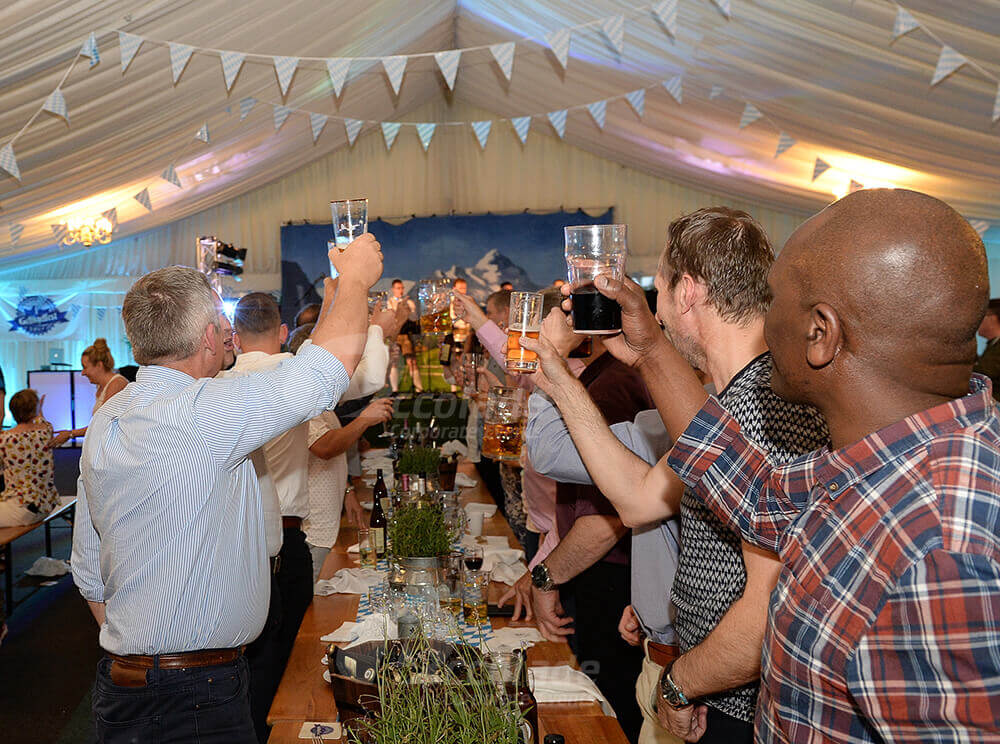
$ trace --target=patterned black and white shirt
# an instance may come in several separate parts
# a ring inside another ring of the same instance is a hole
[[[742,596],[746,581],[740,536],[719,520],[690,489],[686,489],[681,499],[681,548],[672,597],[676,610],[675,627],[683,653],[702,642],[715,627],[732,604]],[[745,436],[766,450],[772,465],[782,464],[801,454],[821,448],[829,443],[829,434],[824,420],[815,408],[790,403],[780,398],[772,391],[770,383],[772,367],[771,354],[765,353],[753,360],[736,375],[718,397],[721,403],[738,422]],[[738,688],[706,697],[703,702],[734,718],[749,722],[753,720],[759,683],[755,682]]]

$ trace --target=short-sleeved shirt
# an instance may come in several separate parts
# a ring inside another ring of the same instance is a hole
[[[330,548],[336,543],[339,533],[348,475],[348,465],[346,453],[340,453],[328,459],[321,458],[309,451],[308,469],[309,516],[302,522],[307,542],[318,547]],[[340,419],[331,411],[327,411],[308,422],[308,446],[311,447],[328,432],[341,428]]]
[[[39,429],[9,430],[0,433],[0,457],[3,463],[4,489],[0,497],[0,501],[13,501],[42,518],[50,513],[58,503],[59,497],[54,481],[54,468],[53,451],[46,446],[53,436],[53,426],[44,420],[44,427]]]

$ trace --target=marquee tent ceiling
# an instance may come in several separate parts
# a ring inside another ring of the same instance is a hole
[[[544,113],[611,97],[602,133],[585,109],[570,110],[565,141],[630,167],[793,212],[812,212],[846,189],[850,180],[917,188],[946,199],[969,217],[1000,222],[1000,124],[991,122],[1000,69],[1000,1],[907,0],[904,5],[928,30],[975,62],[931,87],[941,45],[920,28],[889,44],[897,6],[886,0],[735,0],[728,20],[711,0],[679,0],[678,35],[673,40],[642,3],[613,0],[419,0],[153,0],[142,2],[19,0],[0,6],[0,147],[19,131],[57,85],[90,32],[95,31],[102,61],[91,69],[81,56],[63,86],[70,122],[42,112],[14,143],[21,181],[0,172],[0,254],[7,257],[53,244],[50,226],[72,216],[118,208],[121,235],[144,230],[205,209],[284,175],[348,143],[340,116],[375,122],[401,120],[424,103],[454,99],[494,113],[500,128],[510,116],[536,115],[529,136],[556,136]],[[322,61],[302,61],[283,102],[272,63],[248,57],[228,97],[218,55],[196,50],[178,83],[172,84],[167,42],[268,55],[308,57],[379,57],[493,44],[529,37],[539,41],[519,43],[509,83],[486,49],[463,54],[454,91],[450,93],[432,57],[410,58],[398,97],[378,62],[355,62],[340,100],[335,99]],[[616,55],[597,25],[574,30],[568,67],[564,71],[543,41],[545,33],[625,13],[625,54]],[[295,114],[275,133],[271,103],[331,116],[314,145],[306,116]],[[119,62],[118,29],[147,39],[123,75]],[[649,85],[642,119],[618,96]],[[766,117],[740,130],[739,122],[746,100],[756,104]],[[683,104],[676,103],[659,83],[683,73]],[[798,140],[794,148],[775,158],[779,130]],[[434,137],[473,137],[468,127],[439,127]],[[184,187],[175,187],[158,177],[173,162]],[[241,123],[239,100],[250,95],[260,102]],[[131,198],[150,185],[152,213]],[[25,226],[17,244],[8,241],[6,222]],[[207,120],[212,141],[206,146],[193,138]],[[817,156],[833,168],[812,181]],[[722,96],[710,98],[712,86],[722,86]],[[417,136],[405,127],[399,137]]]

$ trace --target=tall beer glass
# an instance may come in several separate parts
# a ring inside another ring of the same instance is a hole
[[[525,423],[524,418],[525,410],[523,394],[520,388],[512,387],[494,386],[489,390],[484,425],[484,434],[481,452],[483,456],[500,461],[519,462]]]
[[[335,243],[340,250],[344,250],[349,243],[366,232],[368,223],[368,198],[330,201]]]
[[[568,270],[568,277],[574,288],[572,295],[574,331],[579,334],[606,335],[618,333],[621,329],[621,313],[619,305],[598,292],[593,281],[600,275],[607,275],[618,280],[622,279],[627,256],[626,225],[591,225],[565,227],[565,254]]]
[[[427,279],[419,281],[418,296],[420,307],[420,327],[422,333],[448,333],[451,329],[451,315],[450,311],[451,289],[451,282],[445,279]]]
[[[506,368],[508,372],[526,374],[534,373],[538,367],[538,359],[536,353],[520,346],[519,340],[522,336],[537,339],[541,330],[543,297],[541,293],[513,292],[511,296],[509,313],[506,358]]]

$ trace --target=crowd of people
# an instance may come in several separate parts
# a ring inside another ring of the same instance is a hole
[[[571,287],[560,280],[544,290],[542,335],[519,343],[539,356],[539,370],[531,375],[505,372],[511,287],[497,289],[481,308],[458,278],[451,297],[457,348],[444,375],[454,390],[471,389],[467,436],[473,460],[481,438],[485,390],[499,384],[521,387],[528,402],[521,463],[478,462],[479,471],[527,554],[529,570],[501,600],[553,642],[570,643],[583,671],[595,679],[631,742],[1000,741],[1000,427],[992,395],[1000,367],[1000,302],[990,300],[984,243],[964,219],[940,200],[905,190],[863,190],[847,196],[800,226],[777,256],[763,228],[745,212],[722,207],[700,209],[670,222],[651,293],[627,279],[598,277],[596,289],[621,307],[622,333],[588,337],[572,332]],[[56,505],[51,447],[84,435],[72,560],[74,580],[95,614],[104,651],[93,694],[99,741],[145,741],[168,729],[176,741],[266,742],[266,716],[325,557],[337,539],[343,515],[360,526],[368,520],[352,486],[358,443],[367,429],[393,417],[392,398],[371,395],[399,389],[404,371],[418,393],[416,306],[396,279],[386,302],[370,311],[367,295],[383,271],[380,246],[369,234],[330,256],[340,276],[326,282],[323,305],[303,308],[290,331],[270,294],[250,293],[238,302],[231,323],[203,275],[181,266],[157,270],[137,281],[124,300],[123,319],[140,370],[126,386],[101,339],[83,353],[84,370],[100,391],[88,430],[54,434],[35,391],[21,390],[8,401],[17,426],[0,434],[5,479],[0,526],[38,522]],[[481,352],[488,357],[471,378],[465,356]],[[989,342],[977,360],[976,331]]]

